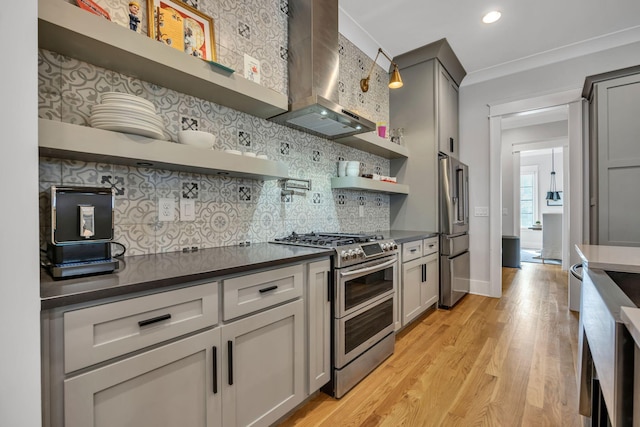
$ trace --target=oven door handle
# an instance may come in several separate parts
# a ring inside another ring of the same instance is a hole
[[[378,270],[382,268],[385,268],[394,264],[398,261],[395,257],[394,259],[389,261],[372,266],[356,270],[354,270],[346,272],[340,272],[341,277],[346,277],[356,275],[367,272],[375,270]]]

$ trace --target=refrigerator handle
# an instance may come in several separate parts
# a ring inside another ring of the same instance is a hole
[[[468,177],[468,169],[463,171],[463,189],[464,193],[463,193],[464,215],[464,223],[467,224],[469,223],[469,199],[468,184],[469,186]]]
[[[460,223],[464,222],[466,206],[465,199],[466,194],[464,192],[464,171],[461,167],[456,170],[456,193],[458,200],[456,212],[456,222]]]

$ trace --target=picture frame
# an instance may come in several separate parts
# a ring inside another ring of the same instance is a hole
[[[563,204],[563,200],[562,191],[557,192],[560,194],[560,199],[556,201],[552,200],[546,200],[547,204],[547,206],[562,206]]]
[[[208,61],[216,61],[214,22],[212,17],[206,15],[189,5],[178,0],[147,0],[148,11],[147,9],[149,32],[149,36],[167,45],[193,56]]]

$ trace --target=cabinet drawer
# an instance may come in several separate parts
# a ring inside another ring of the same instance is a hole
[[[437,253],[439,250],[439,237],[435,236],[437,237],[428,238],[423,240],[423,255],[428,255],[433,253]]]
[[[288,267],[256,273],[234,278],[223,281],[223,319],[227,320],[251,313],[301,296],[303,291],[303,265],[297,265]]]
[[[218,299],[217,282],[213,282],[180,289],[77,310],[64,313],[64,356],[65,374],[130,352],[216,324],[218,320]]]
[[[424,241],[420,240],[404,243],[403,242],[402,249],[402,263],[407,262],[421,257],[423,253],[423,242]]]

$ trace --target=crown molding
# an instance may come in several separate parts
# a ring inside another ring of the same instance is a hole
[[[462,82],[460,86],[467,86],[502,77],[520,72],[582,56],[587,55],[640,41],[640,26],[638,26],[572,44],[547,51],[473,72],[469,72]]]

